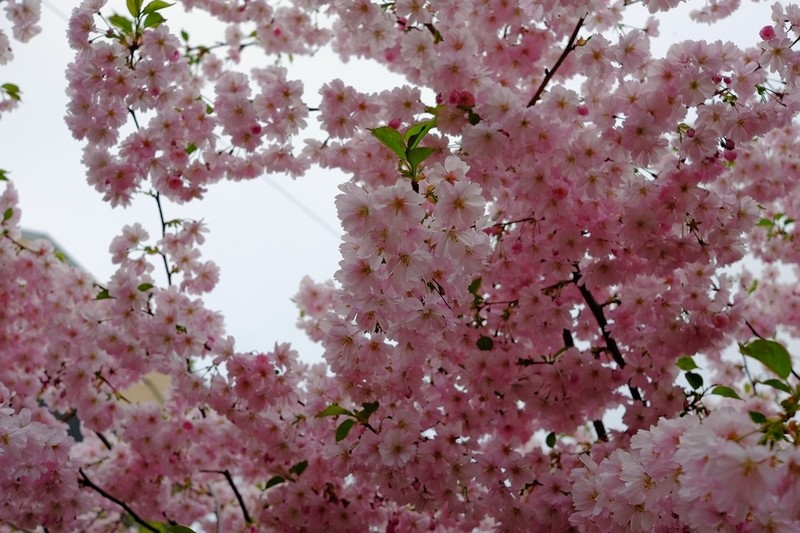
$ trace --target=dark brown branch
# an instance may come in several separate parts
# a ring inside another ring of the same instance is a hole
[[[103,444],[108,450],[112,450],[113,448],[112,444],[110,442],[101,432],[97,431],[95,431],[96,436],[98,437]]]
[[[245,503],[229,471],[227,470],[202,470],[202,472],[215,473],[224,475],[234,493],[235,496],[242,511],[245,522],[249,524],[253,522],[253,521],[248,511]]]
[[[603,442],[608,442],[608,437],[603,421],[598,419],[598,420],[593,421],[593,425],[597,434],[599,440]]]
[[[604,315],[602,304],[600,305],[586,286],[580,283],[581,276],[580,272],[576,271],[572,280],[578,288],[587,305],[599,326],[607,347],[613,359],[621,369],[625,367],[625,362],[620,349],[614,338],[607,332],[607,321]],[[629,389],[634,400],[643,401],[639,390],[635,387],[629,385]]]
[[[757,332],[748,320],[745,320],[745,324],[750,330],[753,334],[755,336],[760,339],[765,339],[762,335]]]
[[[227,469],[222,472],[232,489],[242,510],[243,516],[247,524],[252,523],[253,521],[249,514],[244,501],[234,482],[234,481],[229,471]]]
[[[585,20],[586,15],[585,15],[579,19],[574,29],[564,50],[551,70],[545,70],[545,77],[534,95],[528,103],[527,108],[535,105],[548,84],[555,74],[558,69],[571,51],[575,49],[575,41],[580,30]]]
[[[573,348],[575,347],[574,340],[572,334],[572,332],[568,329],[564,328],[562,332],[562,337],[566,348]]]
[[[105,498],[115,503],[124,509],[130,516],[134,520],[147,530],[155,533],[159,533],[159,530],[155,528],[143,519],[136,513],[124,502],[113,496],[92,482],[80,467],[79,472],[81,478],[79,481],[79,485],[88,487],[94,490]]]

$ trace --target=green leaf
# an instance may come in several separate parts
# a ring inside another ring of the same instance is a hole
[[[759,424],[763,424],[767,422],[767,417],[761,413],[759,412],[754,411],[750,411],[749,414],[750,418],[756,423]]]
[[[477,347],[482,351],[488,351],[492,349],[494,344],[492,338],[487,336],[481,336],[476,343]]]
[[[111,297],[107,289],[103,288],[97,295],[95,299],[96,300],[102,300],[111,298]]]
[[[479,277],[472,281],[468,288],[469,293],[477,296],[477,292],[481,285],[482,279],[483,278]]]
[[[335,435],[336,435],[336,441],[337,443],[345,439],[348,435],[352,427],[355,425],[356,421],[349,418],[345,420],[337,427]]]
[[[10,219],[13,215],[13,208],[9,207],[4,211],[3,216],[3,222],[5,222]]]
[[[267,482],[264,488],[264,490],[266,490],[277,485],[285,482],[286,480],[284,477],[280,476],[274,476]]]
[[[302,474],[306,469],[308,466],[308,462],[309,461],[305,460],[296,464],[290,468],[289,472],[298,476]]]
[[[59,261],[63,263],[68,263],[67,258],[65,254],[59,250],[54,251],[54,255]]]
[[[5,83],[0,86],[8,95],[11,99],[19,101],[21,98],[20,96],[21,92],[19,88],[16,84],[10,83]]]
[[[711,394],[719,395],[724,397],[738,399],[742,399],[736,392],[736,391],[729,387],[721,385],[715,387],[711,390]]]
[[[689,384],[692,388],[696,390],[703,386],[703,379],[701,375],[693,372],[686,372],[685,376]]]
[[[138,18],[141,12],[143,0],[127,0],[127,7],[129,12],[134,18]]]
[[[167,20],[159,13],[154,12],[147,15],[144,21],[144,28],[156,28]]]
[[[194,143],[190,143],[185,149],[185,153],[188,155],[190,155],[191,154],[197,150],[197,146]]]
[[[787,393],[792,394],[791,388],[785,383],[779,380],[775,379],[769,379],[762,382],[764,384],[772,387],[776,389]]]
[[[196,533],[191,528],[181,525],[172,525],[166,524],[165,533]]]
[[[696,364],[691,356],[684,356],[679,358],[676,364],[679,369],[686,371],[690,371],[698,368],[697,364]]]
[[[139,291],[144,292],[148,291],[154,287],[154,285],[149,283],[142,283],[144,284],[140,284],[137,288]]]
[[[554,432],[550,432],[546,437],[546,444],[551,448],[555,447],[556,441],[556,435]]]
[[[0,181],[8,181],[8,171],[1,169],[0,170]]]
[[[418,148],[409,149],[406,154],[406,157],[412,168],[415,169],[426,159],[434,152],[434,148],[428,147],[416,147]]]
[[[114,14],[108,17],[108,21],[114,26],[122,30],[125,35],[129,35],[133,33],[134,28],[133,21],[125,17],[118,14]]]
[[[772,220],[765,218],[761,218],[756,224],[757,227],[764,227],[769,228],[773,227],[774,224]]]
[[[162,0],[152,0],[142,9],[141,13],[147,15],[174,5],[175,4],[168,3]]]
[[[391,150],[400,158],[404,160],[406,159],[406,145],[402,135],[396,129],[386,126],[376,128],[374,129],[369,129],[373,136],[385,146]]]
[[[379,406],[379,402],[375,401],[376,402],[366,402],[361,404],[363,409],[358,415],[359,420],[363,422],[367,422],[370,416],[375,412],[376,412]]]
[[[185,30],[181,30],[180,33],[181,38],[186,42],[190,41],[189,40],[189,34]]]
[[[148,521],[148,525],[162,533],[196,533],[190,528],[179,524],[172,525],[166,522]],[[152,531],[144,526],[140,526],[138,530],[141,533],[148,533]]]
[[[350,416],[355,416],[352,412],[339,406],[336,402],[327,407],[319,413],[315,415],[316,418],[320,418],[324,417],[333,416],[345,415]]]
[[[418,123],[408,128],[405,134],[405,140],[408,150],[414,149],[430,130],[436,126],[436,118]]]
[[[758,360],[775,373],[782,378],[786,379],[792,371],[791,358],[788,352],[784,346],[778,342],[764,339],[757,339],[745,345],[739,344],[740,352],[744,355],[749,356]]]
[[[752,294],[757,289],[758,285],[758,280],[756,279],[754,279],[751,285],[747,290],[748,294]]]

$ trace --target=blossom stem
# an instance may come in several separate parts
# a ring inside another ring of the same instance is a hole
[[[138,515],[124,502],[118,499],[104,490],[100,487],[92,482],[85,473],[82,468],[79,468],[79,473],[81,477],[79,481],[79,485],[88,487],[94,490],[107,499],[115,503],[124,509],[130,516],[134,520],[147,530],[155,533],[159,533],[159,531]]]

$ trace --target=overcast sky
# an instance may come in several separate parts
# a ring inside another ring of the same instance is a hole
[[[166,218],[204,218],[211,231],[202,250],[206,259],[213,259],[221,266],[221,281],[214,293],[206,298],[207,307],[224,312],[229,333],[236,337],[239,350],[269,350],[274,342],[292,341],[306,360],[317,360],[322,351],[294,327],[298,312],[290,300],[304,274],[321,281],[330,278],[338,266],[339,225],[332,200],[345,177],[327,170],[315,169],[299,180],[274,175],[266,179],[213,185],[205,201],[187,206],[166,205]],[[48,233],[99,280],[107,280],[113,271],[107,246],[124,225],[139,221],[155,236],[158,232],[158,215],[154,201],[144,196],[134,201],[133,207],[112,209],[86,182],[79,143],[72,138],[63,121],[66,102],[64,71],[74,54],[66,44],[66,23],[63,17],[79,2],[44,0],[41,24],[44,32],[25,45],[13,41],[15,61],[0,69],[0,83],[14,82],[24,91],[22,107],[0,118],[0,168],[7,170],[20,193],[23,227]],[[693,1],[664,20],[655,54],[662,55],[667,43],[685,39],[728,40],[752,45],[760,28],[769,22],[769,4],[748,5],[723,25],[709,27],[692,24],[687,12],[702,6],[704,1]],[[290,74],[305,80],[308,105],[317,105],[317,89],[326,81],[338,77],[366,93],[399,85],[400,79],[373,63],[353,61],[343,66],[331,53],[322,53],[311,59],[300,58],[290,65]],[[202,34],[204,43],[214,42],[220,26],[208,25],[203,17],[181,19],[176,6],[163,11],[172,30],[187,28],[192,36]],[[627,8],[641,27],[647,13],[640,5]],[[303,205],[301,209],[281,194],[276,185]],[[108,4],[124,13],[124,2],[113,0]],[[0,26],[8,30],[8,24],[3,17]]]

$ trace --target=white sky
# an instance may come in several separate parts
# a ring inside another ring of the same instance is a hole
[[[322,351],[294,327],[298,313],[290,299],[296,292],[301,278],[307,274],[319,282],[331,277],[339,265],[338,239],[330,233],[330,228],[340,231],[333,200],[345,176],[316,168],[299,180],[281,176],[236,183],[223,182],[212,187],[205,201],[187,206],[165,205],[166,218],[205,218],[211,231],[202,250],[205,258],[215,260],[221,269],[221,280],[215,292],[205,298],[208,308],[224,312],[228,333],[236,337],[239,351],[270,350],[274,342],[291,341],[306,360],[317,360]],[[12,42],[16,60],[0,69],[0,83],[14,82],[23,90],[23,104],[0,120],[0,168],[7,170],[20,194],[23,227],[49,233],[63,248],[102,282],[114,271],[107,246],[125,224],[141,221],[155,238],[159,233],[157,211],[153,199],[141,196],[129,209],[113,209],[85,182],[80,143],[74,140],[62,120],[67,103],[64,72],[73,55],[66,42],[66,23],[51,7],[67,15],[78,1],[44,0],[41,24],[43,32],[27,44]],[[689,21],[688,12],[702,6],[704,1],[692,1],[662,19],[660,45],[652,47],[655,57],[664,54],[666,44],[686,39],[731,40],[743,45],[756,43],[758,30],[769,21],[769,4],[748,5],[723,24],[702,27]],[[312,59],[300,58],[289,66],[290,75],[306,81],[306,102],[313,107],[318,103],[317,89],[326,81],[338,77],[364,93],[401,85],[400,78],[371,63],[352,61],[344,66],[331,53],[321,53]],[[178,6],[162,11],[173,31],[186,27],[194,42],[213,43],[221,26],[205,24],[202,16],[190,23],[203,25],[202,33],[189,23],[177,23]],[[324,221],[327,229],[290,202],[272,186],[275,182]],[[628,7],[641,26],[646,14],[641,6]],[[124,1],[112,0],[109,4],[124,14]],[[0,27],[8,29],[8,23],[0,16]],[[245,59],[259,56],[245,52]]]

